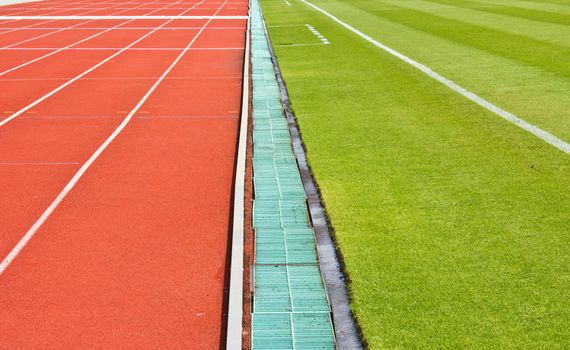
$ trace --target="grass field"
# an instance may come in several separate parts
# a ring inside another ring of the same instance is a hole
[[[461,348],[486,349],[566,349],[570,340],[570,156],[470,101],[403,62],[377,48],[298,0],[262,0],[264,13],[308,153],[308,158],[319,185],[348,274],[353,310],[370,349]],[[570,1],[468,0],[399,1],[343,0],[308,0],[366,34],[421,63],[502,108],[564,140],[570,141]],[[310,24],[332,43],[325,46],[304,24]]]

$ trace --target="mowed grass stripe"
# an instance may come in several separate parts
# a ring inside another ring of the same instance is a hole
[[[290,8],[274,0],[262,1],[269,26],[310,23],[334,44],[309,48],[283,46],[276,49],[307,150],[310,163],[318,181],[351,281],[350,287],[354,310],[371,348],[561,348],[570,341],[565,324],[570,323],[569,296],[564,291],[570,288],[570,239],[566,233],[570,224],[569,157],[467,100],[404,63],[369,44],[328,19],[295,1]],[[343,18],[360,19],[359,28],[364,32],[385,30],[384,22],[374,22],[360,10],[339,1],[318,2],[329,11],[342,9]],[[385,31],[382,41],[400,41],[414,33]],[[283,28],[269,28],[274,44],[287,40]],[[452,55],[462,46],[439,46],[430,49],[436,56],[440,49]],[[472,65],[463,65],[462,71],[474,74]],[[502,83],[487,77],[487,84]],[[526,101],[512,100],[512,106]]]
[[[430,67],[435,71],[500,107],[545,130],[564,140],[570,140],[570,118],[561,118],[570,108],[570,78],[548,71],[543,68],[485,50],[484,42],[496,41],[493,33],[481,40],[479,47],[472,46],[432,33],[428,30],[419,30],[368,12],[358,6],[363,6],[359,0],[348,2],[315,0],[315,4],[329,11],[342,14],[341,19],[349,23],[356,23],[358,28],[392,48]],[[451,29],[456,32],[463,30],[461,23],[457,23],[458,27]],[[415,19],[422,21],[421,15]],[[562,36],[559,32],[552,36]],[[504,46],[511,45],[505,41]]]
[[[484,4],[479,2],[466,0],[426,0],[428,1],[436,3],[444,4],[477,10],[495,14],[527,19],[541,22],[566,25],[570,25],[570,14],[552,12],[521,8],[517,7],[505,6],[499,3],[492,5]]]
[[[501,5],[509,6],[526,9],[537,10],[544,12],[565,13],[567,14],[570,13],[570,6],[566,0],[564,4],[549,3],[543,2],[537,2],[526,0],[502,0]],[[472,0],[483,4],[490,5],[496,5],[498,1],[494,0]]]
[[[414,10],[441,17],[483,27],[490,29],[547,43],[570,47],[569,27],[558,24],[539,22],[518,17],[514,17],[487,12],[435,2],[420,0],[409,0],[405,1],[389,0],[383,0],[380,2],[374,2],[379,9],[385,11],[396,11],[404,9]],[[388,10],[384,4],[391,8]]]
[[[428,33],[462,45],[473,47],[486,52],[518,61],[561,76],[570,77],[570,66],[567,61],[570,56],[570,46],[564,46],[533,39],[525,36],[513,34],[483,26],[471,24],[464,21],[447,18],[443,16],[434,15],[424,11],[415,10],[393,5],[384,4],[383,9],[370,12],[380,17],[420,31]],[[366,6],[366,2],[355,1],[354,5],[359,7]]]

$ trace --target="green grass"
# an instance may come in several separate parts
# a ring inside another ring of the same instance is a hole
[[[262,0],[262,5],[308,153],[308,157],[321,191],[349,277],[353,309],[370,349],[456,348],[491,349],[566,349],[570,343],[570,175],[570,156],[476,105],[395,58],[368,43],[297,0],[289,7],[281,0]],[[505,1],[499,6],[477,8],[495,1],[423,1],[317,0],[313,2],[378,40],[424,64],[501,107],[567,141],[570,140],[570,80],[567,62],[570,44],[570,26],[558,23],[570,14],[570,1]],[[289,44],[316,42],[311,32],[280,26],[309,23],[333,43],[329,45],[293,46]]]

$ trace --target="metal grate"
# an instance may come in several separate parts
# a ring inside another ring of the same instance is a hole
[[[335,349],[335,342],[329,304],[319,267],[316,251],[314,233],[310,223],[305,193],[292,147],[287,121],[282,110],[279,89],[258,2],[254,0],[251,6],[251,37],[253,96],[253,172],[254,194],[253,217],[255,233],[255,253],[252,326],[252,349]]]

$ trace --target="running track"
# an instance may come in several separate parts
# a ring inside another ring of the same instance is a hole
[[[121,20],[98,19],[0,20],[0,262],[0,349],[74,348],[103,349],[218,349],[224,346],[232,192],[241,98],[246,19],[149,19]],[[177,16],[247,16],[247,0],[48,0],[0,7],[0,16]]]

